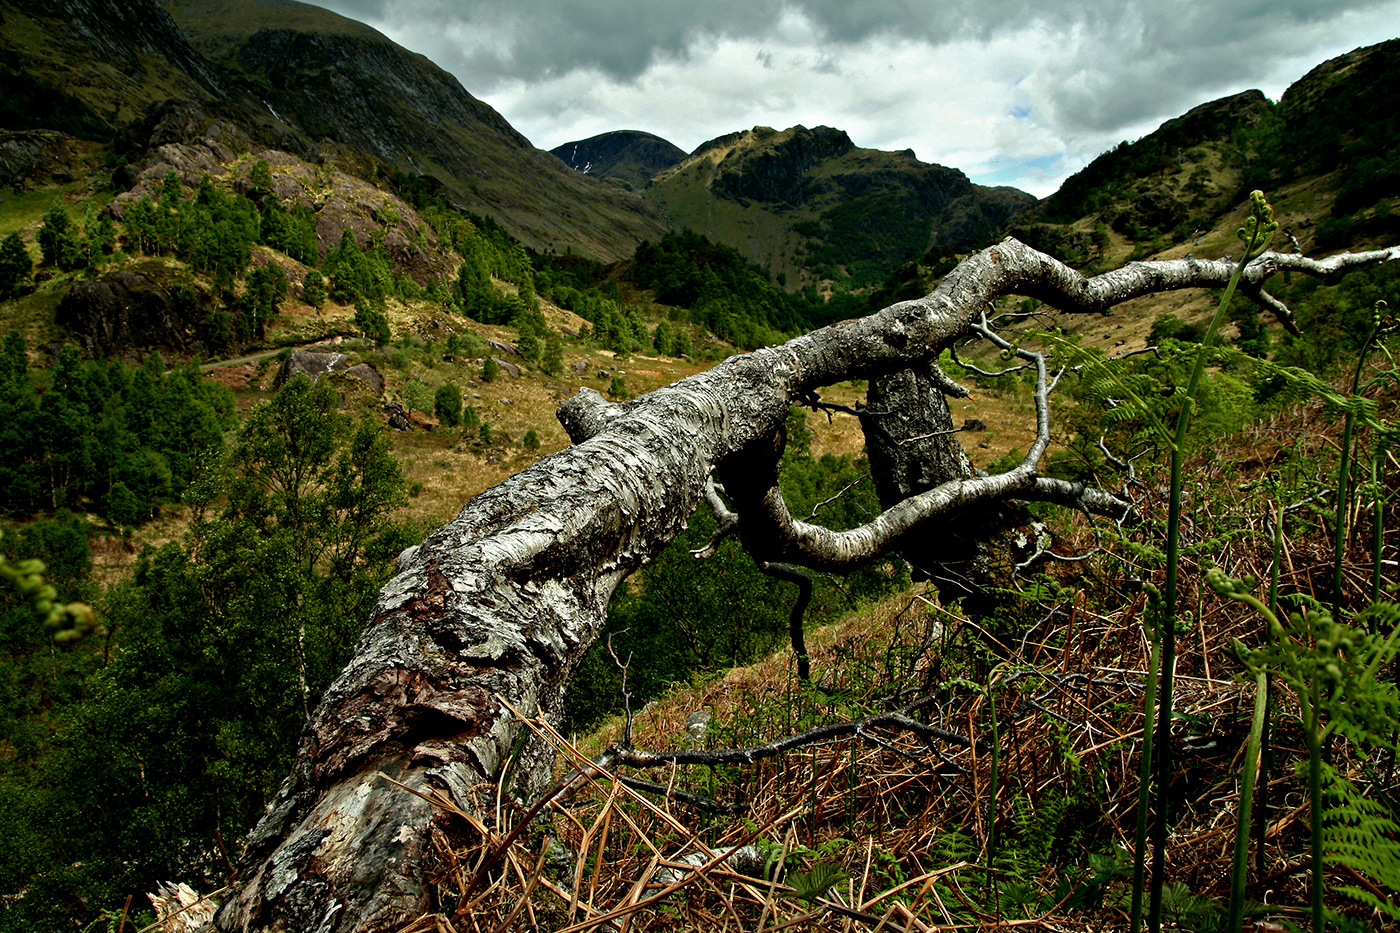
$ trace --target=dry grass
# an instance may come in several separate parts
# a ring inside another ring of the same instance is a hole
[[[972,746],[922,740],[894,729],[792,751],[745,766],[673,766],[644,778],[742,808],[742,816],[716,816],[674,796],[640,793],[589,762],[623,737],[620,720],[571,742],[531,722],[559,751],[559,779],[580,786],[551,804],[538,824],[514,837],[525,811],[491,786],[485,823],[446,801],[435,872],[439,912],[416,921],[410,930],[925,930],[1018,928],[1036,931],[1110,931],[1126,929],[1127,881],[1110,883],[1096,902],[1075,905],[1066,896],[1091,874],[1087,853],[1127,853],[1132,846],[1147,648],[1142,626],[1143,596],[1125,582],[1136,570],[1114,556],[1051,571],[1062,587],[1054,598],[1022,613],[1020,624],[989,630],[921,591],[890,598],[808,638],[815,678],[832,693],[806,691],[795,680],[790,650],[658,699],[634,716],[633,742],[638,748],[683,748],[688,717],[699,709],[714,715],[705,743],[711,747],[755,744],[808,727],[889,708],[896,689],[936,698],[920,713],[928,722],[973,739]],[[1168,878],[1223,905],[1227,898],[1239,768],[1253,698],[1224,649],[1231,639],[1257,640],[1261,620],[1197,584],[1200,557],[1188,559],[1186,605],[1194,608],[1195,626],[1179,640],[1173,821]],[[1188,546],[1230,527],[1240,533],[1207,555],[1233,574],[1266,577],[1271,560],[1263,514],[1241,513],[1231,492],[1242,479],[1232,470],[1267,471],[1309,430],[1325,445],[1316,408],[1266,424],[1239,442],[1242,455],[1227,474],[1210,460],[1194,464]],[[1249,896],[1271,907],[1246,930],[1279,930],[1283,921],[1305,922],[1307,809],[1293,766],[1306,755],[1293,698],[1283,691],[1273,703],[1277,760],[1270,780],[1263,869],[1250,874]],[[1281,565],[1283,592],[1309,593],[1328,570],[1329,550],[1315,527],[1301,519],[1290,524]],[[721,858],[727,848],[755,842],[783,865],[777,880],[745,876]],[[843,879],[815,902],[796,896],[799,876],[820,862],[840,869]],[[1331,892],[1357,878],[1340,874],[1328,880],[1329,904],[1378,929],[1392,929]],[[990,701],[1000,724],[999,795],[991,802]],[[1338,744],[1336,766],[1364,784],[1363,760],[1355,748]],[[1062,537],[1062,548],[1087,547],[1093,535],[1083,527]],[[1025,909],[993,895],[993,888],[1030,897]],[[994,684],[992,698],[957,681]]]

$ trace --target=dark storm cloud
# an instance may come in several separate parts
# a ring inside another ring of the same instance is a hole
[[[611,0],[331,0],[328,5],[346,14],[413,37],[422,50],[481,91],[505,80],[534,81],[584,69],[624,83],[635,79],[659,60],[684,60],[692,51],[724,38],[761,38],[774,32],[785,13],[804,15],[827,46],[850,46],[879,36],[938,45],[958,39],[986,39],[1038,23],[1051,36],[1075,36],[1086,40],[1066,49],[1066,58],[1047,69],[1059,86],[1050,93],[1059,118],[1070,127],[1088,130],[1109,128],[1140,112],[1145,99],[1192,99],[1196,88],[1223,86],[1258,71],[1254,58],[1280,53],[1315,26],[1357,10],[1381,5],[1384,0],[1149,0],[1086,0],[1032,3],[1018,0]]]
[[[585,3],[556,0],[334,0],[326,5],[348,16],[377,24],[402,26],[414,23],[441,25],[440,34],[457,42],[460,63],[486,81],[509,78],[538,79],[578,69],[595,69],[614,79],[629,80],[638,76],[659,57],[684,56],[693,44],[728,36],[761,34],[775,25],[785,5],[777,0],[744,0],[740,2],[689,2],[682,0],[591,0]]]
[[[1134,138],[1199,103],[1256,86],[1274,97],[1308,68],[1353,47],[1394,37],[1400,24],[1399,0],[796,0],[323,0],[326,6],[370,24],[454,73],[469,91],[495,104],[526,136],[546,147],[623,126],[659,132],[683,147],[757,123],[779,126],[825,123],[862,133],[858,145],[915,149],[920,158],[1016,179],[1017,165],[1031,167],[1043,189],[1120,139]],[[1057,159],[1059,168],[1047,174],[1039,167]]]

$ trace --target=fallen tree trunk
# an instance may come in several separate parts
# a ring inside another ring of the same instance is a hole
[[[549,770],[548,750],[520,739],[520,725],[497,697],[528,715],[553,715],[579,657],[599,633],[614,586],[657,554],[684,526],[716,469],[745,486],[735,502],[741,521],[757,520],[744,542],[758,560],[788,560],[823,569],[840,569],[873,558],[914,527],[974,505],[1041,496],[1119,514],[1127,506],[1104,493],[1042,481],[1034,472],[1043,444],[1017,469],[993,478],[960,475],[895,505],[871,525],[838,535],[789,518],[773,487],[788,406],[835,382],[917,370],[946,392],[950,383],[937,369],[938,352],[977,328],[990,300],[1009,293],[1033,297],[1066,311],[1098,313],[1134,296],[1178,288],[1223,286],[1235,266],[1229,260],[1139,263],[1087,280],[1052,258],[1010,239],[964,260],[931,295],[726,361],[715,368],[620,406],[584,389],[559,412],[574,444],[471,500],[458,516],[400,559],[400,572],[384,587],[351,662],[323,697],[302,734],[298,763],[248,841],[236,889],[217,914],[221,930],[374,931],[394,929],[429,906],[427,866],[435,816],[431,804],[379,776],[423,792],[441,791],[463,808],[484,812],[504,764],[513,757],[511,794],[529,799],[541,791]],[[1302,270],[1301,258],[1265,254],[1245,271],[1253,289],[1283,263]],[[1400,255],[1393,249],[1355,261],[1374,262]]]

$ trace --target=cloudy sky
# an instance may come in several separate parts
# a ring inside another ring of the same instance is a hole
[[[920,160],[957,167],[981,184],[1010,184],[1043,196],[1100,152],[1122,140],[1135,139],[1197,104],[1254,87],[1276,100],[1290,83],[1327,58],[1400,35],[1400,0],[764,0],[318,0],[319,4],[365,22],[455,74],[469,92],[491,104],[538,147],[546,149],[611,130],[634,129],[656,133],[689,152],[708,139],[752,126],[830,125],[846,130],[858,147],[913,151]]]

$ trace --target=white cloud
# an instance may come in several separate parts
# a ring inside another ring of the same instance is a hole
[[[953,0],[919,3],[896,0],[613,0],[335,0],[330,5],[368,23],[455,73],[469,91],[495,106],[518,129],[543,149],[615,129],[646,129],[689,151],[707,139],[753,126],[830,125],[846,130],[859,147],[914,150],[920,159],[957,167],[981,183],[1012,184],[1042,196],[1100,152],[1124,139],[1136,138],[1199,103],[1256,86],[1274,98],[1312,66],[1349,49],[1394,37],[1400,18],[1400,0],[1172,0],[1033,3],[1026,0]]]

